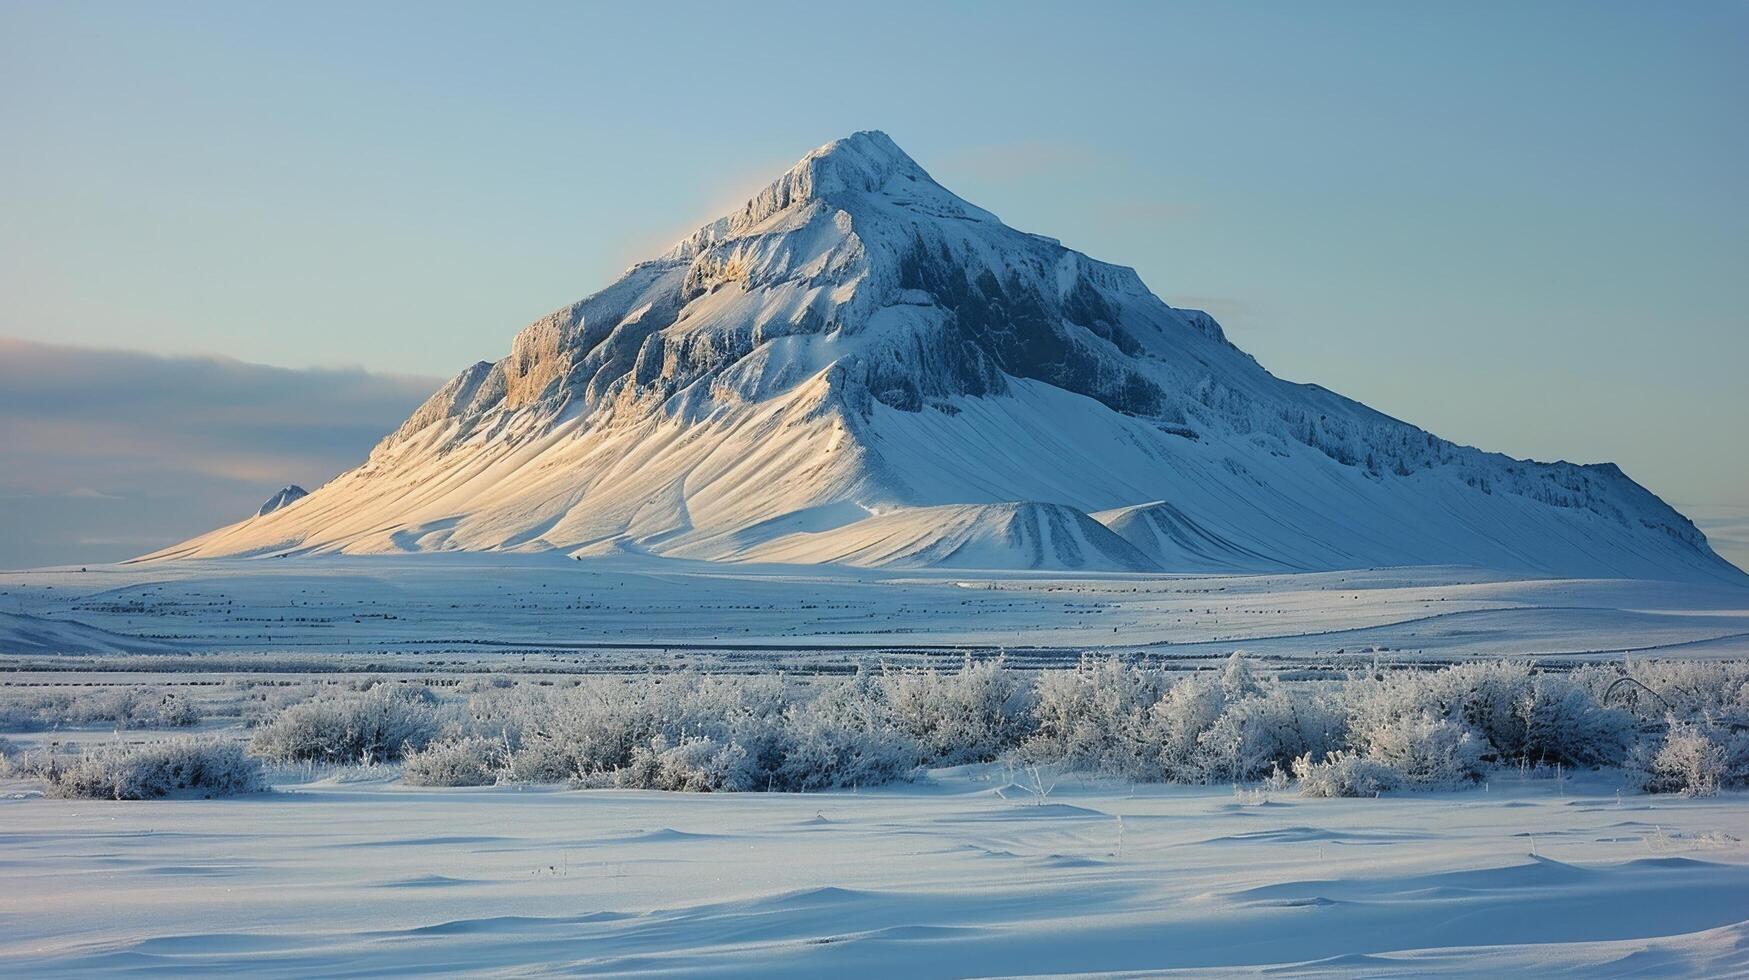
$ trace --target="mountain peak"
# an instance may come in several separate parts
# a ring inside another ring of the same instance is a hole
[[[920,166],[899,147],[887,134],[878,130],[866,130],[829,142],[809,152],[789,171],[790,176],[804,171],[812,175],[816,185],[827,185],[865,190],[877,190],[895,175],[927,176]]]
[[[994,221],[994,216],[966,202],[941,186],[884,132],[866,129],[814,148],[735,211],[703,226],[669,253],[668,259],[691,259],[715,243],[747,233],[779,213],[820,204],[853,215],[864,212],[869,201],[877,196],[896,197],[929,215],[967,220]]]
[[[1686,519],[1614,468],[1520,462],[1458,446],[1320,388],[1283,383],[1230,343],[1209,315],[1166,305],[1130,269],[1094,260],[1048,238],[1013,229],[943,188],[883,132],[865,130],[816,147],[744,205],[598,292],[532,323],[513,338],[507,358],[470,367],[439,390],[357,468],[287,509],[303,492],[289,487],[254,519],[173,551],[180,555],[313,551],[556,550],[579,555],[626,551],[705,559],[1087,567],[1093,553],[1171,570],[1269,571],[1436,563],[1589,575],[1734,576]]]
[[[925,171],[883,132],[868,129],[828,143],[811,151],[749,203],[749,208],[762,211],[761,202],[774,204],[777,210],[797,202],[830,199],[843,194],[864,194],[879,191],[896,179],[926,182],[928,186],[938,187]]]
[[[298,485],[288,485],[277,492],[265,501],[257,511],[257,517],[263,516],[281,509],[307,496],[308,492]]]

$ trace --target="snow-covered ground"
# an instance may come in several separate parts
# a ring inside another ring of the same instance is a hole
[[[0,653],[242,651],[275,653],[569,651],[622,664],[658,655],[797,656],[828,650],[874,658],[907,650],[1032,649],[1060,658],[1088,649],[1146,650],[1168,657],[1224,656],[1236,648],[1270,658],[1313,659],[1381,655],[1388,659],[1497,657],[1749,656],[1749,588],[1619,579],[1525,579],[1451,567],[1289,574],[1193,577],[1113,573],[1013,573],[713,564],[631,556],[575,561],[551,554],[424,555],[170,562],[0,574]]]
[[[547,787],[411,788],[390,769],[279,769],[270,795],[140,802],[44,799],[41,781],[0,778],[0,975],[587,973],[592,975],[937,976],[1151,972],[1376,976],[1468,975],[1749,976],[1749,796],[1734,790],[1708,800],[1646,795],[1619,770],[1550,776],[1495,769],[1474,789],[1321,801],[1284,789],[1137,785],[995,765],[935,771],[922,782],[822,793],[687,794]],[[746,668],[934,658],[1005,648],[1013,665],[1064,664],[1084,650],[1145,651],[1195,667],[1239,647],[1288,671],[1359,662],[1531,657],[1543,660],[1749,656],[1749,590],[1688,582],[1524,579],[1453,567],[1238,576],[1035,573],[704,564],[643,556],[431,555],[166,562],[0,574],[0,636],[13,684],[164,684],[202,704],[238,696],[219,682],[242,671],[361,669],[450,683],[455,673],[494,670],[539,684],[545,672],[697,664]],[[21,747],[54,739],[86,746],[147,735],[90,730],[7,736]],[[195,728],[204,738],[242,736],[240,718],[211,714]]]
[[[23,976],[199,972],[280,976],[460,972],[803,976],[954,976],[1174,970],[1360,976],[1458,975],[1721,976],[1749,973],[1749,799],[1735,793],[1704,801],[1617,793],[1610,777],[1557,780],[1503,776],[1471,791],[1351,800],[1237,797],[1227,788],[1111,786],[1065,778],[1039,806],[997,766],[938,772],[928,782],[856,793],[704,795],[541,789],[418,790],[383,781],[289,783],[260,798],[125,803],[31,799],[19,782],[1,803],[0,972]]]

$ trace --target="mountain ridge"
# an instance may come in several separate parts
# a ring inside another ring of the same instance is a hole
[[[845,530],[870,519],[912,536],[920,528],[890,515],[907,508],[1020,506],[1018,511],[981,510],[989,526],[957,527],[984,560],[1021,567],[1078,567],[1041,543],[1039,528],[1073,526],[1095,563],[1133,564],[1132,550],[1162,571],[1254,570],[1455,563],[1567,575],[1740,578],[1684,517],[1609,464],[1532,463],[1457,445],[1322,388],[1278,380],[1232,343],[1207,313],[1168,307],[1134,273],[1008,226],[942,187],[885,135],[871,130],[817,148],[751,199],[599,291],[518,331],[504,360],[473,364],[437,391],[357,467],[289,508],[224,528],[147,558],[339,551],[560,550],[581,555],[613,548],[690,558],[921,564],[953,551],[920,540],[888,550],[848,546],[875,529]],[[1050,508],[1117,521],[1110,541]]]

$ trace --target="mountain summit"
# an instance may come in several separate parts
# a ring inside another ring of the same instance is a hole
[[[470,550],[555,550],[578,556],[625,552],[732,561],[841,562],[862,565],[1196,571],[1255,571],[1449,563],[1557,575],[1741,579],[1688,520],[1611,465],[1535,464],[1456,445],[1319,387],[1279,381],[1229,342],[1210,315],[1167,306],[1130,269],[1093,260],[1048,238],[1016,231],[942,187],[883,133],[865,131],[817,148],[746,203],[590,297],[542,318],[517,334],[506,359],[477,363],[449,381],[353,470],[299,502],[148,557]]]

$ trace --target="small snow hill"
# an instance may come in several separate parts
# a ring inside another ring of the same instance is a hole
[[[1232,344],[1210,315],[1161,302],[1131,269],[1094,260],[1050,238],[1018,231],[945,189],[882,132],[861,132],[817,148],[751,199],[587,298],[542,318],[515,335],[506,358],[465,368],[350,471],[301,499],[147,557],[157,558],[433,551],[555,551],[567,554],[641,553],[709,560],[1184,571],[1258,571],[1453,564],[1540,575],[1749,582],[1713,552],[1695,525],[1611,464],[1538,463],[1460,446],[1315,385],[1281,381]]]

